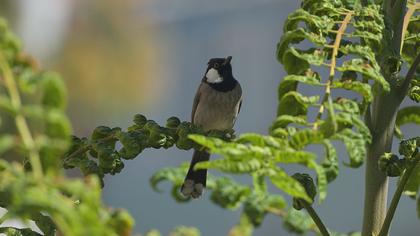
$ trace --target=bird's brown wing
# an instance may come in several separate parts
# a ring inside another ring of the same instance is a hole
[[[196,110],[200,100],[201,92],[202,88],[202,84],[201,82],[197,90],[193,103],[191,117],[191,122],[194,123],[194,118]]]

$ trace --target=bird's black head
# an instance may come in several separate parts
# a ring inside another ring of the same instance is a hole
[[[213,88],[219,91],[226,92],[231,90],[235,87],[237,82],[234,78],[232,74],[232,68],[230,62],[232,58],[230,55],[226,58],[213,58],[209,60],[208,65],[203,81],[208,84]]]

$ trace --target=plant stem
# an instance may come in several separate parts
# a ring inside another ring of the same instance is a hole
[[[17,129],[22,139],[24,145],[29,151],[29,159],[32,167],[33,173],[35,178],[41,179],[43,175],[42,166],[40,160],[38,151],[36,149],[35,143],[25,118],[20,112],[22,105],[21,100],[17,86],[11,69],[2,53],[0,51],[0,69],[3,75],[4,80],[6,88],[9,94],[12,106],[17,112],[14,118]]]
[[[320,231],[320,233],[324,236],[328,236],[330,235],[327,229],[320,218],[316,212],[312,207],[311,205],[306,202],[307,201],[302,200],[301,202],[303,203],[304,208],[305,208],[312,219],[317,226]]]
[[[384,236],[388,235],[389,229],[398,204],[405,186],[418,163],[420,154],[419,156],[418,152],[415,158],[414,163],[407,168],[403,174],[396,190],[393,197],[391,202],[382,227],[380,232],[378,236]]]
[[[388,189],[388,178],[385,173],[379,170],[378,165],[378,159],[382,154],[391,150],[392,141],[395,124],[396,113],[400,104],[400,100],[394,88],[388,93],[383,92],[374,98],[371,111],[372,111],[371,124],[370,131],[372,135],[372,143],[368,146],[368,150],[366,162],[365,184],[364,214],[362,235],[365,236],[378,235],[384,220],[386,212]]]
[[[336,33],[336,37],[334,41],[334,44],[330,46],[333,49],[331,61],[330,66],[329,64],[330,69],[329,78],[327,82],[326,87],[325,93],[322,99],[321,105],[320,107],[313,126],[313,130],[317,130],[318,128],[318,124],[319,123],[315,122],[321,118],[325,108],[325,107],[324,103],[328,101],[329,105],[331,108],[331,112],[333,112],[332,106],[331,91],[331,85],[332,85],[335,74],[336,62],[336,58],[338,54],[338,49],[339,49],[342,37],[352,17],[353,12],[350,12],[346,13],[345,17],[340,27]],[[334,118],[334,114],[330,116]],[[336,123],[335,121],[332,123]]]
[[[388,183],[388,177],[378,169],[378,159],[382,154],[391,150],[393,136],[397,111],[405,95],[401,95],[401,90],[396,85],[395,80],[395,76],[384,73],[389,70],[386,60],[391,56],[399,56],[401,46],[403,27],[406,5],[406,0],[383,0],[384,21],[386,25],[383,35],[392,32],[392,37],[383,37],[383,45],[387,45],[376,57],[380,62],[382,73],[386,80],[391,84],[389,93],[380,89],[373,99],[371,110],[371,117],[366,118],[372,122],[369,128],[372,135],[372,142],[368,147],[366,163],[365,182],[365,189],[364,210],[362,236],[368,236],[377,235],[380,231],[384,221],[387,209]]]

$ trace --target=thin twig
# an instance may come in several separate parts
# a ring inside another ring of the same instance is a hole
[[[407,73],[402,85],[401,86],[401,96],[404,97],[405,97],[410,85],[411,81],[414,77],[416,72],[416,70],[420,63],[420,54],[418,54],[412,64],[408,72]]]
[[[65,158],[64,162],[84,153],[88,151],[92,148],[92,144],[88,144],[81,147],[72,153],[65,157]],[[99,139],[95,140],[95,142],[104,142],[109,141],[113,139],[116,139],[114,135],[109,135],[109,136]]]
[[[405,35],[407,30],[410,19],[414,12],[418,9],[420,9],[420,3],[416,3],[408,7],[408,9],[404,17],[404,19],[402,31],[401,41],[400,54],[401,54],[403,48],[404,40]]]
[[[308,213],[311,217],[314,222],[317,226],[320,231],[320,233],[324,236],[328,236],[330,235],[326,227],[316,212],[312,207],[311,205],[306,202],[307,201],[302,200],[303,205],[305,209],[306,209]]]
[[[93,145],[89,144],[87,145],[86,145],[78,149],[77,150],[66,157],[65,156],[65,161],[72,159],[77,156],[82,154],[88,151],[92,146]]]
[[[14,118],[17,129],[22,139],[24,145],[29,151],[29,158],[35,178],[41,179],[43,175],[42,167],[38,151],[28,125],[24,116],[20,113],[22,106],[21,100],[16,82],[15,81],[12,71],[5,58],[1,51],[0,54],[0,69],[3,75],[5,85],[10,97],[13,108],[18,112]]]
[[[331,95],[331,85],[332,85],[335,74],[336,63],[336,59],[340,45],[343,34],[344,34],[348,24],[350,22],[353,12],[350,12],[346,13],[345,17],[340,27],[336,33],[336,37],[333,45],[332,46],[333,52],[332,50],[332,55],[331,59],[330,68],[329,78],[326,85],[326,89],[318,113],[315,120],[319,120],[321,118],[325,108],[324,104],[327,100],[331,105],[332,103],[331,98],[330,93]],[[318,128],[318,122],[314,122],[313,130],[317,130]]]
[[[419,153],[416,153],[416,157],[413,158],[415,158],[414,163],[406,169],[402,176],[400,181],[395,192],[386,215],[385,219],[379,234],[377,235],[380,236],[384,236],[388,235],[389,230],[391,223],[403,191],[413,171],[418,164],[419,163],[420,155]]]

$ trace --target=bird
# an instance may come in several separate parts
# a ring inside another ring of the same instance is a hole
[[[232,130],[236,120],[242,104],[242,89],[240,83],[233,77],[231,64],[232,56],[224,58],[213,58],[208,61],[206,70],[196,93],[193,103],[191,117],[192,124],[202,127],[204,131],[215,130]],[[202,195],[203,191],[206,186],[207,173],[207,169],[194,170],[195,164],[205,161],[209,161],[210,157],[210,153],[205,150],[195,150],[193,154],[187,174],[181,188],[181,192],[185,197],[194,198],[198,198]]]

